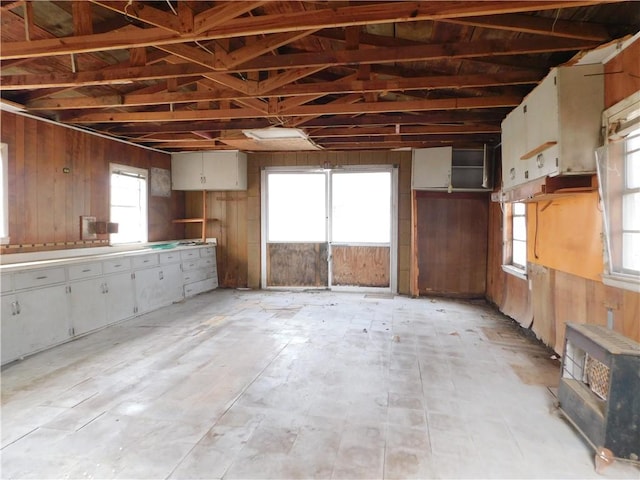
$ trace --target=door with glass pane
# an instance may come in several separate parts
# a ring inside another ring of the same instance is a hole
[[[322,170],[266,170],[263,175],[263,238],[262,275],[263,285],[267,287],[305,287],[309,288],[348,287],[372,287],[395,291],[395,258],[393,244],[395,240],[395,173],[391,167],[371,169],[360,167],[356,169]]]
[[[327,203],[326,199],[327,177],[324,171],[276,171],[267,171],[263,180],[264,233],[262,274],[264,286],[271,287],[301,287],[328,288]]]
[[[392,207],[394,203],[393,195],[392,168],[379,171],[339,170],[331,172],[330,191],[331,206],[330,225],[330,287],[361,287],[390,289],[392,285],[392,247],[393,220]]]

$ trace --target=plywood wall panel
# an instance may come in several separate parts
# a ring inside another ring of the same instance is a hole
[[[388,287],[390,284],[390,273],[389,269],[390,255],[390,249],[386,247],[358,246],[334,246],[332,250],[332,285],[360,286],[373,287]]]
[[[267,244],[267,252],[268,258],[267,263],[270,267],[267,272],[267,286],[323,287],[328,285],[327,256],[327,245],[316,243],[282,244]]]
[[[531,284],[531,300],[533,312],[533,320],[532,329],[538,338],[547,345],[554,346],[556,341],[555,291],[555,270],[534,265],[530,265],[528,273]]]

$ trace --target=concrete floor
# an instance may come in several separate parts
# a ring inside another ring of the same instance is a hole
[[[123,323],[18,362],[2,370],[2,478],[610,478],[639,478],[640,470],[618,460],[599,477],[593,469],[593,452],[552,408],[554,399],[548,388],[557,383],[559,365],[541,345],[521,335],[512,322],[483,304],[451,300],[324,292],[288,293],[218,290]]]

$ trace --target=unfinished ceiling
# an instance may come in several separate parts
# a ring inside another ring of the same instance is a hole
[[[3,103],[36,115],[169,152],[205,149],[277,150],[306,148],[299,138],[283,143],[246,137],[245,130],[272,127],[294,127],[307,134],[316,148],[331,150],[417,148],[446,145],[463,148],[499,144],[501,119],[556,65],[567,62],[581,53],[636,32],[640,23],[640,5],[636,2],[559,1],[432,1],[426,2],[295,1],[22,1],[1,1],[1,92]]]

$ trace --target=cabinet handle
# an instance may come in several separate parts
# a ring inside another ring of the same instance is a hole
[[[42,280],[48,278],[48,276],[44,275],[45,276],[39,276],[35,278],[38,280]]]
[[[21,313],[21,309],[20,305],[18,301],[14,302],[16,303],[16,313],[19,315]]]
[[[163,280],[163,271],[160,271],[159,274],[159,279],[162,280]]]
[[[105,292],[104,292],[105,294],[109,293],[109,291],[108,284],[106,283],[104,284],[105,288]]]
[[[142,263],[147,263],[151,260],[148,259],[146,259],[142,261],[144,262]]]
[[[17,313],[17,309],[16,305],[17,301],[16,303],[15,301],[11,303],[11,306],[12,316],[15,316]]]
[[[121,264],[116,264],[115,263],[114,268],[118,268],[122,266]]]
[[[91,271],[90,267],[89,269],[83,269],[82,272],[85,273],[86,273]]]

